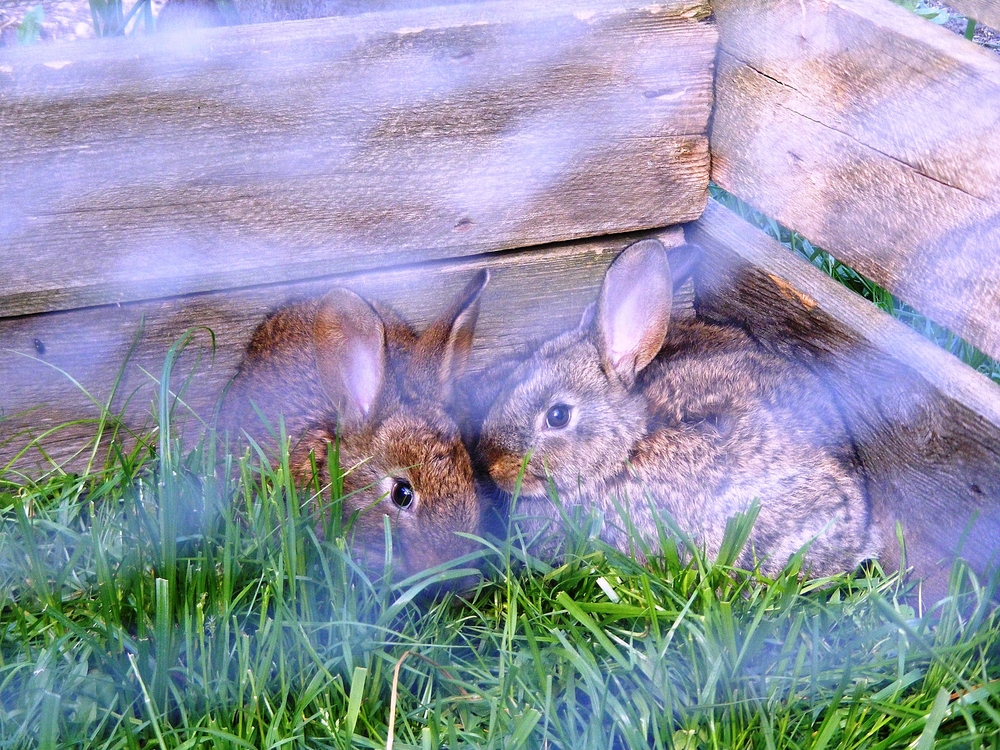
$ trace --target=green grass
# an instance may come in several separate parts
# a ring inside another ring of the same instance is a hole
[[[44,7],[39,4],[30,8],[24,15],[23,19],[16,29],[16,37],[20,45],[29,45],[37,43],[41,39],[42,25],[45,18]]]
[[[143,437],[124,429],[108,409],[117,389],[95,403],[102,416],[93,422],[96,441],[76,456],[80,474],[68,473],[53,461],[47,475],[34,481],[8,465],[0,470],[0,748],[386,747],[601,748],[868,748],[995,747],[1000,745],[1000,625],[988,587],[959,564],[953,572],[952,596],[926,610],[900,579],[877,568],[821,580],[800,580],[797,559],[776,580],[732,565],[749,534],[752,517],[734,519],[718,559],[710,560],[688,544],[665,543],[667,554],[643,566],[598,541],[599,518],[574,518],[569,525],[563,565],[533,557],[516,532],[503,541],[485,539],[480,553],[405,580],[357,567],[350,552],[350,523],[341,526],[339,482],[300,493],[291,484],[287,456],[254,469],[245,456],[219,460],[211,430],[193,449],[184,449],[170,431],[191,378],[171,384],[172,365],[197,332],[191,331],[172,347],[158,379],[158,429]],[[479,569],[479,585],[465,595],[434,593],[436,585]],[[335,512],[320,516],[317,506],[331,504]],[[318,535],[316,518],[329,518]]]
[[[799,581],[797,560],[776,581],[731,566],[749,532],[751,518],[734,520],[720,560],[672,553],[644,567],[595,540],[596,519],[571,524],[565,563],[555,568],[527,553],[521,540],[487,543],[479,557],[400,582],[356,567],[341,529],[328,526],[324,541],[314,531],[315,494],[299,495],[290,484],[286,461],[253,472],[243,459],[217,466],[210,437],[186,454],[165,436],[128,451],[114,449],[107,466],[79,475],[56,472],[38,484],[0,479],[0,742],[3,748],[376,747],[393,747],[681,748],[992,747],[1000,734],[997,617],[969,572],[955,569],[955,596],[926,614],[913,611],[898,578],[872,571],[817,581]],[[431,599],[428,587],[476,564],[484,571],[481,583],[465,600],[448,593]],[[323,502],[339,502],[327,487]]]
[[[126,12],[124,0],[89,0],[92,19],[96,36],[101,37],[125,35],[129,25],[133,24],[132,31],[137,30],[140,26],[139,22],[133,23],[136,19],[141,19],[144,32],[151,33],[155,26],[151,0],[135,0],[130,9]]]
[[[54,462],[46,475],[34,482],[7,466],[0,473],[0,748],[411,748],[870,748],[993,747],[1000,744],[999,622],[987,587],[960,564],[953,573],[952,596],[925,611],[899,578],[877,568],[821,580],[800,580],[796,558],[775,580],[733,566],[751,530],[752,515],[733,519],[718,559],[709,560],[690,544],[663,544],[668,553],[644,566],[599,542],[599,518],[570,518],[562,565],[535,558],[516,532],[503,541],[485,540],[481,552],[405,580],[359,568],[350,556],[350,523],[341,525],[338,469],[331,487],[293,488],[286,455],[253,469],[246,456],[219,460],[211,430],[193,449],[184,450],[169,429],[183,403],[186,380],[171,388],[171,369],[194,331],[172,347],[159,378],[158,429],[141,440],[121,427],[104,405],[95,429],[109,449],[88,448],[76,457],[82,473],[68,473]],[[462,597],[435,589],[436,585],[481,570],[478,587]],[[316,518],[328,518],[320,536]]]
[[[891,0],[896,4],[938,25],[944,25],[954,16],[950,12],[929,3],[925,0]]]
[[[826,251],[813,245],[803,236],[771,219],[713,183],[710,187],[710,196],[739,215],[845,286],[874,304],[926,338],[957,357],[974,369],[1000,384],[1000,362],[991,358],[980,350],[948,329],[935,323],[866,277],[836,259]]]

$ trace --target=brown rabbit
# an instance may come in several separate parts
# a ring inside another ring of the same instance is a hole
[[[627,509],[628,519],[640,537],[656,552],[659,541],[655,514],[665,511],[711,554],[718,552],[728,518],[759,500],[760,511],[741,565],[761,559],[764,572],[779,571],[793,553],[807,545],[806,566],[815,576],[851,570],[874,551],[865,487],[845,425],[822,381],[802,365],[767,351],[742,329],[689,320],[671,322],[672,276],[667,253],[660,242],[648,238],[626,248],[608,270],[596,306],[589,309],[579,327],[543,344],[510,375],[484,420],[479,443],[481,458],[495,484],[512,493],[525,457],[529,455],[517,507],[529,536],[549,526],[548,547],[558,536],[559,509],[546,494],[551,481],[563,506],[593,508],[604,514],[603,540],[628,553],[628,532],[615,503]],[[678,249],[687,258],[697,249],[689,245]]]
[[[383,517],[388,516],[392,524],[395,567],[403,575],[432,567],[472,551],[475,544],[455,532],[479,534],[481,519],[469,457],[449,408],[453,380],[463,371],[469,354],[481,293],[490,276],[482,270],[443,314],[421,336],[387,309],[377,309],[348,289],[334,288],[322,300],[295,302],[276,311],[256,329],[224,403],[222,424],[232,434],[246,434],[273,454],[281,417],[290,441],[290,463],[294,481],[304,485],[312,475],[313,461],[328,482],[328,445],[339,437],[340,465],[344,471],[344,519],[358,513],[352,529],[355,550],[369,566],[380,567],[385,553]]]

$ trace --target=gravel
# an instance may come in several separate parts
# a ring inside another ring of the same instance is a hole
[[[933,0],[929,0],[928,6],[946,11],[951,18],[942,25],[947,29],[959,35],[964,36],[967,26],[967,19],[958,11],[943,3]],[[977,23],[972,41],[1000,55],[1000,31],[985,26]]]

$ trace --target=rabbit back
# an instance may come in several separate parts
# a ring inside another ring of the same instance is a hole
[[[759,515],[742,563],[760,559],[766,572],[780,569],[791,555],[807,544],[806,565],[816,576],[852,569],[874,551],[863,473],[858,468],[854,448],[831,391],[802,363],[764,348],[743,329],[693,320],[671,320],[671,272],[664,247],[652,239],[629,246],[608,270],[596,306],[575,329],[543,344],[512,371],[483,422],[478,449],[491,480],[506,494],[520,487],[517,511],[527,518],[520,527],[530,536],[556,537],[566,508],[596,509],[604,516],[603,539],[625,552],[632,552],[632,531],[654,552],[660,543],[659,516],[666,513],[712,554],[718,551],[728,519],[759,501]],[[555,487],[558,504],[548,497]]]
[[[766,350],[741,329],[692,321],[674,325],[663,349],[643,375],[639,386],[649,405],[648,435],[638,442],[632,462],[637,480],[651,488],[657,503],[713,552],[718,550],[728,517],[758,501],[759,513],[743,563],[750,563],[750,555],[768,556],[763,568],[772,572],[808,544],[807,565],[819,576],[852,569],[874,553],[865,484],[847,428],[833,396],[820,377],[802,365]]]

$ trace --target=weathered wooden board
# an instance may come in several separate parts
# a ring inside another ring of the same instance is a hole
[[[994,356],[1000,356],[1000,186],[1000,58],[883,0],[721,0],[714,5],[721,38],[712,138],[713,178],[718,184],[806,237]]]
[[[867,473],[873,516],[883,542],[882,560],[890,569],[899,562],[899,548],[895,534],[896,522],[902,524],[909,562],[922,575],[935,575],[929,585],[938,592],[946,582],[948,562],[957,549],[981,572],[1000,560],[1000,387],[846,289],[716,203],[711,201],[703,217],[689,229],[689,236],[709,251],[696,278],[697,312],[711,319],[741,322],[759,338],[782,351],[805,359],[837,391],[856,444],[859,458]]]
[[[0,51],[0,121],[4,159],[0,182],[0,317],[290,280],[662,226],[698,216],[706,198],[709,162],[707,136],[716,36],[706,0],[554,2],[510,0],[298,22],[201,30],[144,42],[123,40]]]
[[[368,298],[388,304],[420,328],[441,312],[479,267],[489,266],[492,276],[483,297],[470,371],[475,372],[537,339],[575,324],[586,305],[593,301],[607,264],[636,235],[624,235],[370,274],[323,278],[306,282],[275,285],[0,320],[0,467],[31,441],[55,426],[88,418],[96,422],[69,426],[39,442],[51,456],[61,461],[79,451],[95,433],[101,405],[106,403],[131,346],[137,344],[111,405],[114,413],[124,410],[126,426],[140,432],[152,426],[153,403],[168,348],[189,329],[201,328],[192,346],[182,354],[171,383],[177,386],[193,371],[184,400],[188,408],[177,407],[178,421],[197,434],[201,425],[191,414],[210,424],[216,402],[234,372],[251,334],[267,312],[292,298],[320,295],[335,285],[346,285]],[[32,449],[19,465],[34,474],[44,467],[40,452]],[[679,228],[656,233],[670,246],[684,241]],[[206,327],[215,333],[216,349],[213,357]],[[85,396],[83,387],[98,403]]]
[[[470,0],[380,0],[374,3],[370,0],[231,0],[223,11],[214,0],[169,0],[157,17],[157,32],[172,24],[182,24],[193,25],[192,21],[206,25],[229,23],[256,23],[336,16],[355,15],[377,11],[448,5],[470,2]],[[192,20],[191,11],[198,14]]]
[[[1000,30],[1000,0],[949,0],[948,5],[983,24],[992,28]]]

